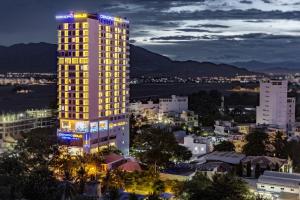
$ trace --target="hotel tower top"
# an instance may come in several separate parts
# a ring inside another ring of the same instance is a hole
[[[114,145],[121,150],[124,154],[128,154],[129,142],[128,114],[129,92],[129,21],[123,18],[117,17],[113,17],[101,14],[93,14],[82,12],[71,12],[68,14],[55,16],[58,23],[58,91],[59,121],[60,127],[58,131],[58,136],[62,144],[69,146],[71,151],[92,153],[100,150],[100,148],[110,145]]]

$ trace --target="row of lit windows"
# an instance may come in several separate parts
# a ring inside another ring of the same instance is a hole
[[[88,64],[89,60],[88,58],[58,58],[58,63],[59,65],[66,64],[68,65],[73,64],[73,65],[80,64]]]
[[[123,49],[123,52],[127,52],[126,49],[127,48],[121,48],[122,47],[117,46],[113,46],[107,45],[109,46],[99,46],[99,51],[100,49],[99,55],[101,51],[105,52],[103,51],[111,52],[112,52],[112,51],[117,53],[118,52],[122,52],[122,49]]]
[[[112,34],[108,33],[104,34],[105,33],[99,33],[99,38],[100,40],[104,38],[113,40],[117,41],[124,40],[122,41],[127,41],[129,39],[127,35]]]
[[[117,110],[111,111],[112,110],[103,111],[99,113],[99,117],[109,116],[114,115],[125,114],[126,113],[126,109],[119,109],[121,110]]]
[[[89,112],[89,107],[87,106],[69,106],[59,105],[59,109],[60,111],[64,111],[68,112],[68,111],[83,112]]]
[[[117,65],[122,66],[129,64],[127,63],[129,63],[127,59],[123,59],[115,60],[114,61],[110,59],[99,59],[99,64],[104,65],[109,65],[111,66],[119,64]]]
[[[89,114],[87,113],[80,114],[80,113],[73,114],[65,112],[66,113],[62,112],[59,112],[59,118],[62,119],[81,119],[88,120],[89,118]]]
[[[109,71],[114,71],[112,70],[117,71],[126,71],[127,67],[126,65],[121,65],[123,66],[117,65],[113,66],[109,65],[105,65],[103,66],[99,66],[99,69],[100,71],[104,70]]]
[[[59,105],[73,105],[80,106],[78,105],[88,106],[89,104],[89,103],[88,99],[68,99],[61,97],[63,98],[59,98]]]
[[[58,41],[59,44],[64,43],[87,43],[89,42],[89,38],[87,37],[73,37],[75,38],[63,37],[62,38],[60,37],[59,36]]]
[[[74,77],[74,78],[76,77],[80,77],[87,78],[89,77],[89,73],[86,71],[80,72],[76,72],[64,71],[66,72],[61,72],[61,76],[62,75],[64,74],[64,78],[68,81],[68,79]]]
[[[111,91],[113,90],[108,90],[100,89],[99,94],[100,99],[101,97],[105,97],[103,96],[107,94],[110,94],[106,96],[113,98],[116,97],[120,97],[121,99],[122,93],[124,97],[126,94],[127,93],[122,90],[117,90]]]
[[[128,54],[124,53],[120,53],[109,51],[105,52],[101,52],[99,53],[99,57],[102,58],[107,57],[105,58],[120,59],[124,59],[128,57]]]
[[[105,75],[106,78],[110,78],[110,77],[114,76],[114,78],[119,78],[121,74],[124,78],[125,77],[127,76],[127,73],[123,71],[123,72],[116,71],[113,73],[109,71],[105,71],[107,72],[102,73],[104,72],[99,72],[99,78],[101,78]]]
[[[66,83],[65,85],[65,89],[64,91],[67,93],[65,94],[69,94],[66,92],[73,91],[79,91],[88,92],[89,90],[88,85],[79,86],[80,85],[74,86],[76,85],[72,86],[66,86]],[[88,80],[85,82],[88,84]],[[63,91],[64,90],[59,90],[59,91]]]
[[[73,71],[87,71],[88,69],[88,65],[58,65],[58,70],[61,71],[65,70],[66,71],[70,70]]]
[[[121,107],[125,107],[126,103],[126,98],[125,95],[122,99],[124,98],[125,99],[122,103],[122,101],[119,101],[119,98],[121,97],[111,97],[101,98],[97,101],[99,101],[99,105],[107,105],[120,104]]]
[[[127,29],[123,29],[118,27],[114,27],[108,26],[99,25],[99,31],[113,32],[117,33],[121,33],[125,34],[129,32],[128,31]]]
[[[63,37],[72,37],[77,36],[75,37],[84,36],[88,36],[89,32],[88,30],[79,30],[67,31],[69,30],[61,31],[59,30],[57,34],[58,38]]]
[[[88,79],[85,79],[81,82],[84,83],[80,85],[78,84],[75,85],[75,83],[72,87],[72,85],[59,85],[58,90],[58,92],[62,92],[60,91],[65,92],[63,91],[67,92],[78,91],[88,92]]]
[[[59,51],[63,50],[61,51],[75,50],[79,51],[80,50],[88,50],[88,44],[70,44],[68,45],[58,44],[58,51]],[[79,52],[78,55],[75,56],[79,56]]]
[[[64,23],[59,25],[58,29],[62,29],[66,30],[71,29],[77,29],[81,28],[85,29],[89,28],[89,26],[88,22],[84,22],[80,23],[81,22],[78,22],[74,23]]]

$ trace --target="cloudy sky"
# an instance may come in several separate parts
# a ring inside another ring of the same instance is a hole
[[[245,62],[253,60],[264,62],[300,62],[300,0],[1,0],[0,15],[0,45],[11,45],[16,43],[41,42],[48,42],[55,43],[56,31],[55,33],[56,24],[54,16],[65,11],[75,10],[100,12],[127,17],[131,23],[131,42],[137,45],[178,60],[193,60],[231,63],[236,62]]]

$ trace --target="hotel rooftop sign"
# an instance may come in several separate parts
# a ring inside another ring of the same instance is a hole
[[[84,19],[88,18],[88,17],[93,15],[94,14],[90,14],[83,12],[70,12],[69,14],[57,15],[55,16],[56,20],[69,20],[80,19]],[[97,14],[99,15],[96,15],[99,21],[104,21],[102,20],[109,22],[125,23],[128,24],[129,22],[129,21],[123,18],[119,17],[115,17],[107,15],[101,14]]]

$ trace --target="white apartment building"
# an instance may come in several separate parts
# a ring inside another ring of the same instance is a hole
[[[184,141],[183,146],[187,147],[192,153],[194,155],[203,155],[212,151],[213,147],[211,140],[207,138],[200,137],[193,135],[189,135],[184,137]]]
[[[288,86],[288,80],[277,80],[265,79],[260,81],[260,104],[257,108],[256,119],[256,125],[275,125],[281,128],[289,129],[295,121],[295,98],[287,98]]]
[[[179,113],[181,113],[188,110],[188,97],[184,96],[181,97],[181,96],[172,95],[171,98],[163,98],[159,99],[159,118],[160,118],[164,115],[172,112]]]
[[[286,173],[271,171],[265,171],[264,174],[259,177],[257,184],[257,192],[262,195],[270,198],[275,200],[276,199],[300,199],[300,174],[292,173]]]
[[[150,113],[157,114],[159,109],[159,104],[154,102],[150,100],[151,101],[147,101],[147,103],[144,103],[140,101],[134,102],[129,104],[129,112],[135,115],[140,115],[144,116],[148,113]]]

